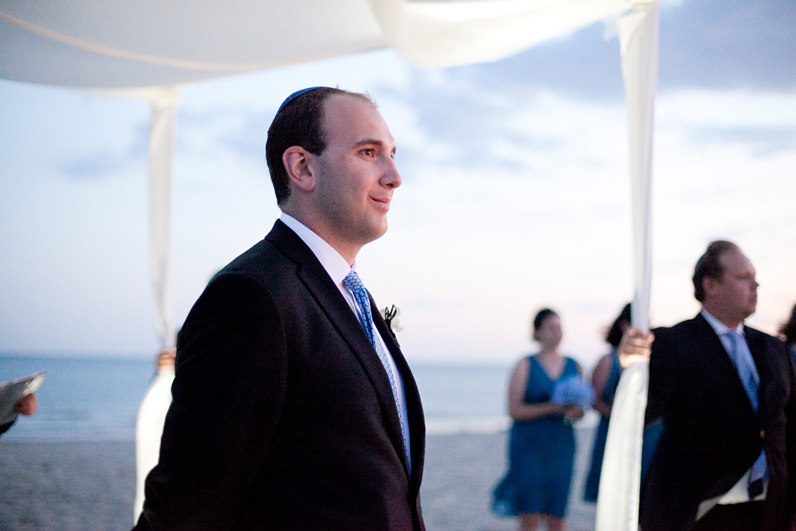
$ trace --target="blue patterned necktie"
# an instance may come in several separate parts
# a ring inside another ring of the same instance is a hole
[[[736,369],[748,397],[755,412],[759,412],[759,378],[756,372],[753,359],[743,353],[739,347],[739,341],[746,341],[733,330],[722,335],[728,339],[730,346],[728,353],[732,362]],[[763,450],[753,465],[750,472],[748,488],[749,497],[752,501],[763,492],[764,484],[767,474],[767,467],[765,450]]]
[[[409,451],[409,439],[404,427],[404,413],[400,402],[396,384],[390,364],[380,342],[376,339],[368,293],[355,271],[351,270],[342,282],[352,293],[359,309],[357,313],[360,323],[366,333],[380,360],[387,374],[398,413],[400,418],[400,422],[405,451],[411,471],[411,459]]]

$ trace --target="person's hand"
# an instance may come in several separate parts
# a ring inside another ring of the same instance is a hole
[[[582,408],[575,406],[570,406],[565,408],[565,421],[570,422],[570,423],[580,419],[584,416],[584,411]]]
[[[628,328],[624,333],[618,348],[618,352],[620,365],[625,368],[635,363],[649,360],[651,349],[651,345],[654,340],[654,335],[651,331],[646,333],[634,328]]]
[[[38,406],[38,402],[35,394],[31,394],[24,397],[18,401],[14,409],[19,413],[26,416],[31,416],[36,413]]]
[[[160,373],[167,369],[174,369],[175,365],[176,352],[176,348],[172,347],[163,350],[158,356],[156,362],[157,372]]]

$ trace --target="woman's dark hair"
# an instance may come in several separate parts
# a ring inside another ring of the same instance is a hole
[[[552,316],[556,316],[558,314],[552,310],[548,308],[544,308],[539,311],[535,316],[533,320],[534,333],[536,333],[543,324],[546,319]]]
[[[787,321],[783,323],[778,332],[783,335],[787,344],[791,345],[796,344],[796,305],[794,305],[790,317]]]
[[[629,324],[631,320],[631,304],[627,303],[624,307],[609,329],[604,340],[614,347],[618,347],[624,332],[622,325],[624,323]]]

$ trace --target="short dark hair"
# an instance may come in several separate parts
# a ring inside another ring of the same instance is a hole
[[[544,308],[538,311],[533,320],[534,333],[538,332],[545,320],[552,316],[557,316],[557,313],[552,310],[548,308]]]
[[[730,241],[719,240],[710,243],[705,252],[700,258],[696,264],[693,277],[694,293],[696,299],[701,302],[704,301],[705,295],[703,287],[703,279],[707,278],[720,279],[723,271],[720,259],[723,254],[729,251],[740,251],[739,247]]]
[[[790,345],[796,344],[796,305],[794,305],[789,320],[782,324],[778,332],[783,336],[786,343]]]
[[[624,323],[630,324],[631,320],[631,303],[629,303],[624,306],[622,310],[611,326],[606,334],[605,341],[614,347],[618,347],[624,332],[622,325]]]
[[[285,151],[292,146],[299,146],[315,155],[321,155],[326,146],[327,140],[324,136],[323,125],[323,104],[332,95],[346,95],[364,100],[374,105],[372,98],[365,94],[351,92],[335,88],[321,87],[304,93],[285,104],[278,112],[269,128],[265,151],[267,163],[276,195],[278,205],[282,205],[290,195],[290,182],[282,158]]]

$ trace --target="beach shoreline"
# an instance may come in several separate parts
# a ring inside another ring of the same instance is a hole
[[[20,442],[0,441],[0,529],[13,531],[129,530],[133,523],[132,511],[135,481],[134,443],[130,441],[80,442]],[[426,461],[421,495],[425,522],[429,531],[497,531],[517,529],[517,519],[499,518],[490,513],[489,507],[492,488],[505,472],[506,431],[492,433],[471,433],[431,435],[427,438]],[[578,429],[576,463],[568,514],[568,531],[592,531],[594,526],[594,505],[581,502],[583,481],[590,456],[593,429]]]

